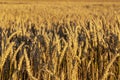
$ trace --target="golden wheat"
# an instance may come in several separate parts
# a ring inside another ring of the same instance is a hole
[[[58,3],[57,2],[49,3],[43,2],[39,3],[26,3],[22,3],[12,4],[7,3],[5,4],[0,3],[0,61],[0,80],[9,80],[13,79],[18,80],[100,80],[98,79],[105,80],[120,80],[120,49],[119,45],[120,41],[120,13],[119,15],[120,9],[120,5],[111,3],[109,4],[99,3],[81,3],[73,2],[75,3],[70,2],[69,4],[64,2]]]

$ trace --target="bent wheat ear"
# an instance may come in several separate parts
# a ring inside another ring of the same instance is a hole
[[[33,76],[32,70],[30,65],[30,61],[28,57],[26,49],[24,49],[24,54],[26,62],[26,67],[29,77],[34,80],[39,80]]]
[[[109,73],[110,72],[108,72],[110,68],[118,56],[119,58],[120,56],[119,52],[118,54],[116,54],[108,65],[107,67],[101,80],[105,80],[107,77]]]
[[[24,55],[22,55],[18,64],[18,71],[20,71],[22,66],[22,63],[24,59]]]
[[[22,32],[20,31],[16,31],[18,32],[14,32],[7,40],[7,43],[8,45],[12,37],[16,35],[16,34],[20,34]]]
[[[15,61],[16,56],[19,50],[21,50],[22,46],[23,48],[24,43],[24,41],[17,49],[14,54],[11,61],[11,66],[14,60]]]
[[[67,49],[68,45],[65,41],[64,40],[63,38],[64,43],[65,42],[65,47],[64,48],[62,52],[61,50],[61,53],[59,61],[59,66],[60,66],[64,57],[66,49]]]
[[[13,42],[11,43],[10,43],[6,51],[3,53],[1,58],[0,59],[0,69],[1,71],[3,67],[8,56],[12,48],[15,43]]]

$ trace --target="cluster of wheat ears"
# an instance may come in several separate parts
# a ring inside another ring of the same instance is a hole
[[[90,5],[84,4],[64,4],[66,3],[59,4],[57,3],[53,5],[52,3],[48,4],[43,3],[41,4],[34,4],[0,4],[0,80],[120,80],[120,5],[116,4],[88,4]]]

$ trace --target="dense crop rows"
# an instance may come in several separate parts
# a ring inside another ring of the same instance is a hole
[[[91,5],[85,4],[70,4],[72,3],[67,4],[63,3],[62,5],[57,3],[56,5],[48,4],[42,3],[44,4],[1,4],[0,7],[0,80],[119,80],[120,78],[120,4],[89,4]]]

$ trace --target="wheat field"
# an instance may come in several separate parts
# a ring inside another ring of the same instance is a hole
[[[5,3],[1,2],[0,5],[0,80],[120,80],[120,3],[80,3],[76,2],[72,3],[58,2],[52,2],[20,3]]]

